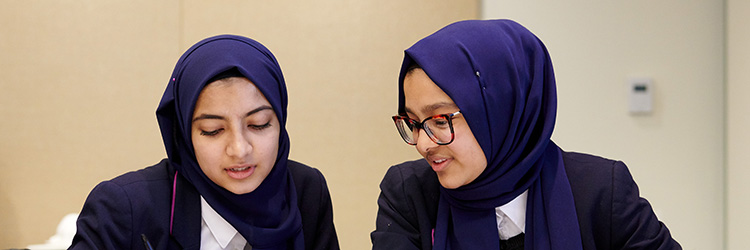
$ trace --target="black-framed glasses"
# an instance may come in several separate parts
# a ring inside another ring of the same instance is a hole
[[[454,139],[454,131],[452,123],[452,119],[457,115],[460,114],[460,110],[453,113],[437,115],[424,119],[421,123],[418,121],[403,115],[398,115],[392,117],[399,132],[402,138],[407,144],[416,145],[419,134],[419,129],[423,129],[432,141],[439,145],[446,145],[451,143]]]

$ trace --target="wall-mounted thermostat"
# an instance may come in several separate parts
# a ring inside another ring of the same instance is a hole
[[[653,109],[653,82],[652,78],[644,77],[635,77],[629,79],[629,110],[631,114],[650,114]]]

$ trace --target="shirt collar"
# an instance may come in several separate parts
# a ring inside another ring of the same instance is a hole
[[[528,193],[528,189],[521,194],[509,202],[495,209],[501,211],[523,232],[525,232],[525,220],[527,199]]]
[[[235,236],[238,233],[236,229],[215,211],[205,200],[201,195],[201,212],[202,218],[216,240],[222,248],[226,248],[230,242]]]

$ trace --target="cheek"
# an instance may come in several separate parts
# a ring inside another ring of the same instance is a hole
[[[258,138],[255,148],[255,152],[257,152],[261,158],[267,161],[270,161],[270,164],[273,165],[278,154],[279,148],[279,135],[278,131],[275,132],[268,135]]]
[[[200,168],[205,172],[211,169],[210,166],[217,165],[219,162],[218,158],[220,157],[220,150],[217,143],[206,140],[200,137],[193,137],[193,146],[196,158]]]
[[[475,179],[484,172],[484,171],[487,167],[487,163],[486,158],[485,158],[483,153],[479,154],[475,154],[474,157],[474,162],[472,163],[473,167],[473,178]]]
[[[487,165],[487,161],[484,152],[475,139],[471,133],[465,133],[460,135],[463,140],[460,140],[456,146],[456,150],[460,150],[459,154],[463,156],[463,161],[468,169],[473,173],[473,175],[477,176],[483,172]]]

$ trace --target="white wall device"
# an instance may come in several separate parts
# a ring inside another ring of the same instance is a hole
[[[652,78],[646,77],[634,77],[629,79],[629,110],[631,114],[637,114],[642,115],[651,113],[653,109],[653,82]]]

